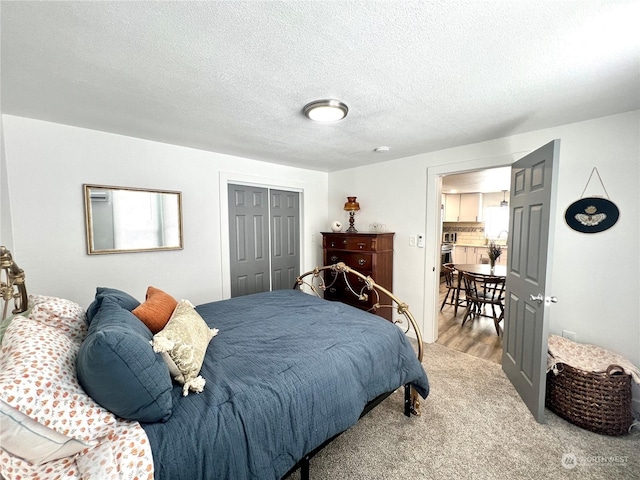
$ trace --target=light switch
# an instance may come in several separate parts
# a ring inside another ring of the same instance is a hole
[[[418,234],[417,237],[417,246],[420,248],[424,248],[425,245],[424,240],[424,235],[420,234]]]
[[[412,246],[416,246],[416,235],[410,235],[409,238],[409,245]]]

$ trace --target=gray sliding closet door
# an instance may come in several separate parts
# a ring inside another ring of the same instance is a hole
[[[266,291],[270,291],[269,258],[269,243],[268,190],[264,188],[236,185],[228,185],[230,251],[231,295],[233,297]]]
[[[296,278],[299,274],[300,256],[299,248],[300,240],[300,226],[299,193],[249,186],[229,184],[228,191],[230,250],[231,293],[232,297],[272,290],[292,288]]]
[[[292,288],[299,273],[300,257],[299,247],[300,243],[300,235],[299,226],[300,222],[299,201],[299,193],[295,192],[276,190],[270,190],[271,207],[270,211],[271,227],[271,276],[272,290]]]

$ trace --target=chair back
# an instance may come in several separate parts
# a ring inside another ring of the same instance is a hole
[[[442,270],[445,280],[447,287],[456,287],[454,280],[454,275],[455,269],[447,264],[443,264],[442,266]]]
[[[472,274],[464,272],[463,277],[463,281],[466,297],[474,302],[496,304],[502,304],[504,300],[505,282],[505,278],[486,275]]]

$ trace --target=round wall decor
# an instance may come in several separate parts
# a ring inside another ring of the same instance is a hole
[[[565,220],[568,226],[574,230],[584,233],[596,233],[601,232],[610,228],[617,222],[620,214],[617,206],[612,202],[606,198],[594,197],[585,197],[574,202],[566,209],[565,216]]]

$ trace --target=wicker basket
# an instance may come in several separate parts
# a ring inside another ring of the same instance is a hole
[[[631,375],[624,373],[623,369],[616,365],[610,365],[606,372],[597,373],[584,371],[559,362],[557,375],[550,371],[547,376],[546,406],[555,413],[574,424],[593,432],[601,434],[614,436],[627,434],[629,428],[633,421],[631,410]]]

